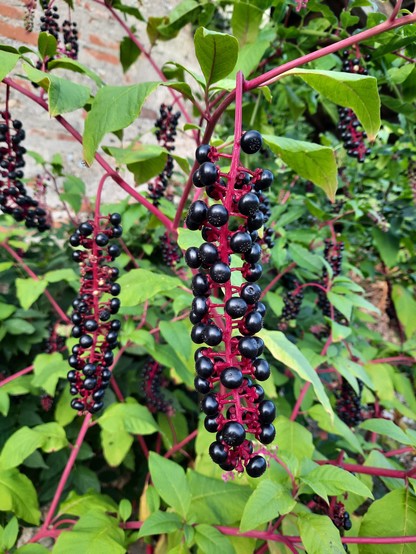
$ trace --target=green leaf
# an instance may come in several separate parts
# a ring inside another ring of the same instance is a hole
[[[374,77],[343,72],[302,69],[298,68],[286,72],[285,75],[289,74],[298,76],[318,92],[333,102],[341,106],[351,108],[354,112],[371,140],[373,141],[380,127],[380,99],[378,94],[377,81]]]
[[[302,543],[309,554],[346,554],[341,541],[339,531],[328,516],[312,514],[306,514],[300,513],[297,522]]]
[[[145,20],[141,13],[136,7],[125,5],[119,0],[112,0],[112,5],[113,9],[116,9],[124,13],[126,13],[134,17],[140,21],[145,21]]]
[[[79,282],[79,278],[73,269],[66,268],[68,269],[59,269],[50,271],[44,274],[43,278],[49,283],[55,283],[65,281],[69,283]]]
[[[280,515],[288,514],[293,509],[296,504],[296,500],[294,500],[289,490],[279,483],[275,483],[269,480],[262,480],[250,497],[245,507],[240,525],[240,531],[244,532],[255,529],[261,525],[274,519]]]
[[[84,154],[84,158],[87,164],[91,165],[92,161],[102,139],[106,133],[113,132],[123,129],[130,125],[138,116],[146,99],[157,87],[159,83],[155,82],[147,82],[128,86],[104,86],[98,92],[93,102],[85,122],[85,127],[83,140]]]
[[[0,303],[0,320],[4,320],[6,319],[16,311],[16,307],[9,304],[6,304]]]
[[[226,77],[233,69],[237,61],[238,55],[238,42],[236,38],[230,35],[211,31],[201,26],[196,32],[194,36],[195,50],[196,56],[200,65],[206,81],[207,89],[212,84]]]
[[[68,445],[68,441],[66,436],[65,431],[62,426],[55,422],[44,423],[33,428],[33,431],[39,434],[42,439],[41,447],[43,451],[49,453],[54,452],[60,450]]]
[[[51,70],[56,68],[60,68],[69,70],[78,73],[84,74],[90,78],[100,87],[104,85],[104,83],[97,73],[96,73],[76,60],[69,58],[62,57],[62,58],[52,60],[48,61],[48,69]]]
[[[352,331],[351,327],[339,324],[334,320],[329,320],[331,326],[332,336],[332,342],[336,343],[340,342],[348,337],[352,332]]]
[[[25,63],[23,67],[28,78],[33,82],[39,84],[42,88],[48,92],[49,108],[49,112],[52,117],[65,113],[72,112],[84,106],[90,98],[90,91],[89,87],[74,82],[57,76],[50,73],[45,73]]]
[[[130,37],[124,36],[120,43],[120,60],[124,74],[132,66],[139,57],[141,52],[136,43],[132,41]]]
[[[157,31],[161,36],[157,38],[165,40],[175,37],[178,33],[180,29],[188,23],[195,21],[198,14],[201,10],[201,5],[194,0],[181,0],[171,11],[168,18],[160,18],[160,23],[157,27]]]
[[[43,440],[42,436],[26,426],[24,426],[10,436],[4,445],[0,457],[0,468],[5,470],[19,466],[25,459],[43,444]]]
[[[289,245],[288,251],[291,257],[299,266],[308,270],[316,273],[322,269],[322,259],[305,248],[296,243],[293,243]]]
[[[50,396],[54,396],[55,394],[56,387],[60,378],[66,378],[68,370],[67,364],[63,359],[62,353],[56,353],[49,354],[41,354],[37,355],[34,361],[34,375],[32,381],[33,386],[41,388],[47,392]]]
[[[185,250],[192,246],[198,247],[204,242],[203,238],[199,235],[200,236],[195,237],[195,231],[182,227],[178,228],[178,244],[182,250]]]
[[[355,452],[363,453],[359,440],[350,428],[340,419],[336,415],[331,419],[328,414],[320,405],[317,404],[308,410],[309,415],[316,421],[321,429],[328,432],[339,436],[348,443],[350,448]]]
[[[284,334],[278,331],[268,331],[263,329],[260,334],[266,346],[274,358],[283,364],[287,366],[303,379],[311,383],[314,389],[317,398],[329,415],[333,416],[333,411],[331,405],[324,388],[317,374],[303,355],[296,346],[287,339]]]
[[[179,529],[182,527],[182,522],[177,514],[158,510],[149,516],[144,522],[140,530],[138,537],[140,538],[152,535],[156,535],[170,533]]]
[[[127,551],[124,546],[124,533],[119,527],[116,519],[99,512],[90,512],[80,518],[71,531],[65,531],[60,534],[56,542],[53,550],[54,554],[65,554],[76,551],[86,554],[123,554]]]
[[[237,38],[241,48],[247,43],[254,43],[259,33],[260,25],[263,15],[263,11],[252,4],[246,3],[235,3],[231,20],[232,31],[233,35]]]
[[[385,419],[369,419],[360,424],[360,429],[364,429],[375,433],[385,435],[398,442],[401,444],[416,446],[415,441],[411,438],[397,425],[393,421]]]
[[[222,554],[235,554],[234,549],[228,537],[224,535],[214,527],[206,524],[200,524],[195,527],[195,542],[204,554],[218,554],[219,552]]]
[[[11,549],[15,543],[18,535],[19,529],[19,525],[16,517],[12,517],[4,529],[1,539],[0,548],[3,547],[7,550]]]
[[[386,266],[390,268],[395,266],[397,262],[400,244],[400,239],[392,234],[391,232],[384,232],[380,229],[376,227],[372,228],[372,233],[374,240],[375,245],[380,254],[381,257]]]
[[[0,389],[0,413],[5,417],[7,416],[9,411],[10,405],[10,400],[9,396],[4,390]]]
[[[334,292],[330,291],[327,295],[328,299],[333,306],[343,315],[344,315],[347,320],[351,320],[352,306],[352,302],[348,300],[345,296],[334,293]]]
[[[56,54],[57,50],[57,39],[52,35],[47,32],[41,32],[38,37],[38,50],[43,60],[46,57],[51,58]]]
[[[15,282],[16,286],[16,294],[23,309],[27,310],[39,297],[43,293],[47,286],[47,282],[42,279],[37,280],[29,278],[30,279],[25,279],[17,278]]]
[[[36,491],[31,481],[24,475],[20,473],[15,469],[10,469],[6,470],[0,470],[0,511],[12,511],[18,517],[31,524],[38,525],[40,520],[40,512],[38,506]]]
[[[315,449],[312,435],[305,427],[296,422],[290,420],[284,416],[278,416],[274,424],[276,429],[277,443],[279,447],[279,451],[292,454],[299,459],[308,458],[312,458],[312,455]]]
[[[164,458],[153,452],[150,452],[149,461],[149,469],[154,486],[159,494],[165,502],[184,518],[186,518],[188,513],[191,502],[191,492],[184,471],[182,467],[170,460]]]
[[[50,550],[43,546],[39,544],[26,544],[18,549],[16,552],[19,554],[49,554]]]
[[[4,321],[4,327],[8,333],[13,335],[28,334],[30,335],[34,333],[36,329],[33,325],[23,319],[17,318],[12,318]]]
[[[269,135],[263,135],[263,140],[271,149],[278,156],[296,173],[301,177],[309,180],[324,190],[330,200],[334,201],[337,188],[337,169],[334,151],[329,147],[303,141]]]
[[[125,522],[128,520],[132,513],[133,508],[131,503],[128,499],[124,498],[119,502],[118,512],[120,517],[123,522]]]
[[[150,145],[139,143],[134,143],[130,148],[104,147],[105,151],[115,158],[118,164],[126,164],[128,168],[134,175],[136,184],[146,182],[153,177],[161,172],[165,166],[167,158],[166,150],[159,146],[155,145]]]
[[[402,488],[389,493],[372,503],[362,520],[359,532],[359,536],[364,537],[373,536],[382,538],[387,536],[392,537],[397,537],[412,536],[416,535],[416,499],[409,489]],[[410,543],[395,544],[397,545],[365,544],[360,544],[360,554],[389,554],[394,551],[394,554],[414,554],[414,544]]]
[[[341,495],[347,491],[356,494],[365,498],[373,498],[371,491],[356,477],[349,472],[337,467],[330,465],[323,465],[317,467],[302,477],[302,481],[309,486],[327,501],[327,495],[332,496]],[[320,495],[319,488],[325,492],[325,496]]]
[[[2,80],[13,70],[19,59],[20,55],[16,53],[8,52],[0,49],[0,80]]]
[[[133,437],[123,429],[121,429],[117,432],[109,431],[104,428],[101,432],[101,441],[103,449],[104,458],[111,467],[118,467],[123,461],[127,455],[133,443]]]
[[[249,487],[229,482],[226,483],[221,480],[205,476],[194,471],[188,470],[187,476],[190,489],[192,494],[191,513],[195,520],[201,523],[205,523],[215,525],[233,525],[240,521],[247,501],[252,491]]]
[[[183,285],[182,281],[177,278],[143,269],[133,269],[121,277],[118,281],[121,287],[120,299],[122,306],[136,306],[143,302],[152,298],[158,294],[172,291]]]
[[[393,284],[392,296],[393,302],[400,322],[403,326],[407,338],[411,338],[416,330],[416,320],[415,316],[416,310],[416,301],[410,291],[398,284]]]
[[[60,504],[58,515],[68,514],[76,516],[82,516],[90,512],[96,513],[99,512],[105,513],[106,512],[117,512],[117,506],[113,499],[106,495],[98,494],[92,491],[79,495],[75,491],[71,490],[65,501]]]

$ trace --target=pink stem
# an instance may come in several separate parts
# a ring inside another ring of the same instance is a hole
[[[10,382],[18,378],[19,377],[31,372],[34,368],[33,364],[21,370],[6,378],[1,381],[0,382],[0,388]]]
[[[416,359],[411,357],[403,356],[397,356],[393,357],[389,357],[376,359],[369,361],[370,364],[393,363],[408,365],[411,365],[415,363],[416,363]]]
[[[174,453],[182,449],[182,447],[189,443],[191,441],[196,437],[198,433],[198,429],[196,429],[193,431],[186,437],[181,441],[173,446],[165,453],[164,457],[167,458],[171,457]]]
[[[13,248],[11,248],[7,242],[0,243],[5,249],[19,264],[26,273],[34,280],[39,281],[39,277],[26,265],[21,257],[17,253]],[[54,299],[50,292],[45,289],[43,293],[47,298],[52,306],[59,316],[62,321],[68,323],[71,321],[68,317],[63,311]]]
[[[303,386],[297,399],[294,407],[291,414],[290,419],[291,421],[295,421],[299,413],[300,408],[303,401],[311,385],[311,382],[307,381]]]
[[[382,452],[384,456],[388,458],[389,457],[399,456],[399,455],[408,453],[413,452],[416,450],[414,447],[405,447],[403,448],[386,452]]]
[[[317,460],[316,463],[320,465],[335,465],[344,469],[348,471],[376,476],[387,477],[391,477],[405,479],[409,476],[409,474],[412,470],[408,471],[387,469],[368,466],[364,466],[356,464],[340,463],[336,460]]]
[[[269,282],[267,286],[264,287],[261,297],[263,298],[268,291],[272,288],[273,288],[276,283],[287,273],[297,266],[296,262],[292,262],[291,264],[276,276]]]

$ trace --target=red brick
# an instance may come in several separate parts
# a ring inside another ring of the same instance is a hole
[[[98,35],[91,34],[90,33],[89,38],[90,43],[99,46],[113,50],[117,50],[118,48],[118,44],[114,42],[110,42],[106,40],[101,39]]]
[[[119,58],[115,56],[108,53],[95,50],[86,47],[85,51],[92,56],[98,60],[110,63],[114,65],[118,65],[119,63]]]
[[[20,9],[9,5],[2,2],[0,2],[0,13],[3,17],[7,17],[17,19],[23,20],[23,19],[25,12],[23,9]]]
[[[0,21],[0,35],[7,38],[12,39],[18,42],[34,45],[37,45],[38,33],[28,33],[23,27],[18,24],[14,25],[7,23],[3,21]],[[22,21],[21,25],[23,25]]]

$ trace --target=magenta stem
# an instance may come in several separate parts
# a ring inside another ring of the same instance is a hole
[[[416,363],[416,359],[411,357],[403,356],[396,356],[394,357],[390,357],[375,359],[368,362],[368,363],[372,364],[391,363],[395,364],[394,363],[406,365],[411,365],[415,363]]]
[[[39,277],[25,264],[23,260],[15,250],[5,241],[1,244],[5,249],[19,264],[26,273],[34,280],[39,281]],[[63,322],[70,323],[70,320],[57,303],[49,291],[45,289],[43,293],[47,298],[50,303],[60,318]]]
[[[0,382],[0,388],[7,384],[8,383],[24,375],[29,373],[34,369],[34,365],[31,365],[21,370],[6,378],[1,381]]]
[[[265,287],[264,288],[261,297],[262,299],[268,291],[275,286],[280,279],[287,273],[289,272],[297,266],[296,262],[292,262],[289,266],[282,271],[270,281],[270,283]]]
[[[300,408],[303,401],[311,385],[311,382],[307,381],[303,386],[296,401],[295,405],[292,411],[290,418],[291,421],[295,421],[299,413]]]
[[[198,431],[196,428],[194,431],[193,431],[186,437],[181,441],[173,446],[165,453],[164,457],[167,458],[171,457],[173,454],[180,450],[187,444],[195,438],[197,437]]]
[[[375,467],[369,466],[364,466],[356,464],[340,463],[336,460],[317,460],[316,463],[320,465],[335,465],[344,469],[348,471],[376,476],[387,477],[406,479],[412,471],[395,470]]]

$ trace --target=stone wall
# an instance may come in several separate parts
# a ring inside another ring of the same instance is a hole
[[[119,43],[126,33],[105,7],[91,0],[74,0],[75,9],[71,18],[77,22],[79,30],[79,61],[97,72],[106,84],[127,85],[139,82],[159,80],[157,73],[143,54],[124,75],[119,60]],[[93,194],[103,170],[95,162],[91,168],[84,167],[81,146],[55,120],[50,118],[40,107],[28,101],[15,91],[11,91],[10,109],[12,116],[23,121],[27,136],[24,147],[38,152],[49,161],[57,151],[62,155],[66,173],[77,175],[85,181],[89,193]],[[0,0],[0,42],[16,46],[26,45],[30,47],[36,46],[40,23],[41,9],[36,10],[33,32],[29,33],[24,29],[23,19],[25,13],[24,0]],[[186,28],[172,41],[159,43],[151,50],[151,56],[160,68],[167,60],[174,60],[196,69],[191,29]],[[171,103],[172,97],[166,87],[160,87],[147,101],[140,117],[127,132],[126,137],[139,136],[143,142],[156,143],[154,135],[150,132],[158,115],[158,108],[162,102]],[[178,1],[151,0],[140,3],[135,0],[123,1],[139,7],[144,17],[166,15]],[[192,157],[195,146],[190,136],[179,132],[177,148],[178,153]],[[146,23],[132,18],[126,21],[136,27],[136,35],[148,51],[149,47],[146,31]],[[65,117],[82,133],[85,115],[80,110]],[[124,193],[114,185],[105,187],[104,198],[123,197]],[[62,20],[68,17],[68,8],[63,0],[55,0]],[[28,167],[25,173],[26,178],[34,175],[39,169],[29,160]],[[16,80],[23,86],[34,92],[33,85],[17,75]],[[112,134],[104,138],[104,144],[121,144]],[[5,85],[0,87],[0,104],[4,105]],[[63,75],[82,82],[83,76],[65,73]],[[129,183],[134,184],[131,176],[128,172],[123,175]],[[182,116],[180,129],[185,121]],[[58,200],[51,195],[51,202]]]

